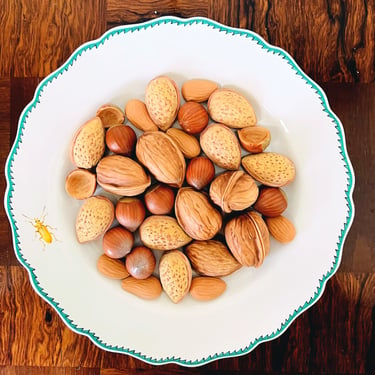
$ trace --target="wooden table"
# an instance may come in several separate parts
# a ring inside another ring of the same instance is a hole
[[[341,266],[335,275],[328,283],[321,299],[298,318],[282,336],[270,342],[262,344],[248,355],[217,361],[191,370],[173,364],[155,367],[128,356],[102,351],[87,338],[76,334],[66,327],[55,311],[33,291],[25,271],[15,258],[9,227],[4,210],[0,209],[0,374],[133,374],[138,372],[164,374],[202,373],[207,374],[242,373],[272,374],[285,373],[302,373],[375,374],[375,226],[374,163],[375,153],[375,4],[373,0],[327,1],[261,0],[250,1],[199,0],[161,1],[81,0],[2,0],[0,8],[0,158],[3,165],[15,136],[19,116],[23,108],[31,99],[39,81],[65,61],[80,44],[98,37],[112,26],[142,21],[165,15],[210,17],[227,25],[246,28],[256,31],[268,41],[286,49],[296,60],[303,70],[321,85],[326,92],[333,110],[342,121],[345,130],[348,150],[356,175],[356,186],[354,194],[356,217],[345,244]],[[0,191],[5,191],[4,172],[1,168]]]

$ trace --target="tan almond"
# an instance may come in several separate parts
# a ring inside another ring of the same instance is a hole
[[[143,167],[138,163],[129,157],[118,155],[109,155],[102,158],[98,164],[96,170],[98,184],[105,190],[114,194],[128,196],[135,196],[144,192],[151,183],[151,179],[149,175],[145,173]]]
[[[81,243],[92,241],[104,234],[111,225],[114,219],[114,205],[109,199],[103,196],[97,195],[89,198],[84,201],[78,212],[76,220],[76,234],[78,242]]]
[[[206,194],[198,191],[190,187],[183,187],[178,190],[175,202],[175,213],[178,223],[187,234],[192,238],[198,240],[207,240],[212,238],[220,231],[222,224],[222,217],[219,211],[213,207]]]
[[[191,101],[185,103],[180,107],[177,118],[180,125],[182,129],[184,129],[187,133],[192,134],[199,134],[207,126],[209,121],[209,117],[207,111],[204,106],[196,102]]]
[[[125,115],[123,111],[118,106],[111,104],[105,104],[98,108],[96,115],[97,116],[102,120],[103,127],[107,128],[108,127],[113,126],[111,125],[123,124],[125,120]]]
[[[182,186],[185,178],[186,168],[186,164],[184,156],[178,146],[172,138],[163,132],[145,132],[138,138],[136,146],[136,155],[138,159],[150,172],[158,181],[177,187]]]
[[[89,169],[95,166],[103,156],[105,149],[105,131],[101,119],[98,117],[94,117],[81,126],[75,134],[72,142],[71,153],[71,161],[79,168]]]
[[[258,153],[262,152],[269,146],[271,139],[271,135],[270,130],[264,127],[260,126],[249,126],[239,130],[237,132],[240,143],[243,148],[247,151],[253,153]]]
[[[199,142],[195,137],[187,133],[183,130],[175,128],[171,128],[166,131],[166,134],[172,138],[186,158],[191,159],[198,156],[200,154],[201,150]]]
[[[192,79],[184,82],[181,88],[181,92],[183,97],[184,97],[185,101],[202,102],[207,101],[211,94],[218,88],[218,84],[216,82],[206,79]]]
[[[65,185],[65,189],[68,194],[72,197],[79,200],[85,199],[90,197],[94,194],[96,187],[96,175],[93,173],[85,169],[75,169],[68,174],[66,178]]]
[[[295,178],[296,171],[294,163],[287,157],[281,154],[273,152],[261,152],[263,153],[248,155],[242,158],[242,166],[254,179],[265,185],[273,187],[281,187],[290,184]]]
[[[158,278],[154,276],[151,276],[145,279],[137,279],[131,276],[130,276],[121,281],[121,285],[122,289],[127,292],[132,294],[142,299],[151,300],[158,298],[162,292],[162,287],[160,282]]]
[[[152,120],[161,130],[165,131],[170,127],[171,127],[177,115],[180,105],[180,93],[175,81],[166,76],[158,76],[151,80],[146,87],[145,96],[145,104],[148,112]]]
[[[215,178],[210,185],[209,194],[212,201],[222,209],[224,213],[229,213],[233,211],[241,211],[251,206],[257,199],[259,192],[258,186],[250,175],[240,170],[238,171],[230,171],[222,173]]]
[[[260,215],[254,211],[251,211],[235,217],[229,220],[225,227],[225,237],[228,247],[235,258],[241,265],[249,267],[251,266],[258,267],[262,264],[265,258],[269,253],[270,247],[270,243],[269,232],[266,224]]]
[[[163,250],[161,251],[176,249],[184,246],[190,242],[192,238],[186,234],[178,223],[175,218],[165,215],[151,215],[145,219],[139,228],[139,235],[143,244],[148,247],[155,250]]]
[[[219,278],[213,277],[194,277],[192,280],[190,290],[190,295],[195,299],[199,301],[210,301],[215,299],[221,296],[225,291],[227,286],[225,281]]]
[[[133,125],[138,129],[145,132],[148,131],[156,131],[160,130],[152,120],[147,110],[146,106],[144,102],[138,99],[130,99],[126,104],[125,108],[125,112],[126,116],[132,125]]]
[[[205,154],[213,163],[222,168],[229,170],[236,170],[240,167],[241,159],[241,151],[238,139],[231,129],[224,125],[220,124],[212,124],[207,126],[200,136],[200,144],[202,149]]]
[[[233,90],[223,88],[215,90],[211,95],[208,101],[207,108],[211,118],[215,121],[226,125],[232,128],[242,128],[255,125],[257,121],[255,112],[249,101],[241,94]]]
[[[116,279],[120,280],[128,277],[130,275],[126,269],[124,261],[118,259],[114,259],[110,257],[103,253],[97,260],[97,270],[103,275],[107,277],[112,279]]]
[[[260,191],[258,198],[253,207],[256,210],[266,217],[273,217],[281,215],[286,209],[288,204],[286,193],[280,188],[272,187],[262,187]]]
[[[161,283],[164,290],[173,303],[179,303],[186,295],[190,289],[192,277],[192,270],[188,258],[180,250],[172,250],[164,253],[160,259],[159,266],[159,274]]]
[[[268,227],[270,233],[278,242],[285,243],[291,242],[296,236],[296,232],[294,224],[287,218],[285,216],[279,215],[280,216],[266,218],[265,220]]]
[[[216,240],[208,240],[206,241],[194,241],[187,245],[185,249],[185,252],[189,259],[195,271],[202,275],[216,277],[228,276],[242,267],[235,258],[234,258],[225,244]]]

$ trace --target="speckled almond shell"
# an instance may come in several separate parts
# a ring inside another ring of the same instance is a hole
[[[175,249],[184,246],[190,242],[193,239],[185,233],[178,223],[175,218],[165,215],[151,215],[143,221],[139,228],[139,235],[143,244],[148,247],[155,250],[162,250],[162,251]]]
[[[230,128],[222,124],[211,124],[200,134],[200,144],[203,151],[210,160],[219,167],[230,170],[236,170],[240,167],[241,159],[241,151],[239,142],[236,136]]]
[[[255,112],[249,101],[241,94],[233,90],[227,89],[216,89],[211,95],[208,101],[207,108],[210,115],[213,120],[219,123],[222,123],[233,128],[241,128],[256,125],[257,120]]]
[[[171,127],[176,118],[180,105],[180,93],[177,85],[171,78],[164,76],[159,76],[150,81],[146,88],[145,95],[145,104],[148,112],[152,120],[160,129],[164,131]]]
[[[273,152],[261,152],[263,153],[248,155],[242,158],[242,167],[256,180],[267,186],[276,187],[281,187],[290,184],[295,178],[296,171],[294,163],[286,156]]]
[[[185,254],[178,250],[172,250],[162,255],[159,264],[159,274],[161,283],[164,290],[173,303],[177,303],[181,301],[189,291],[190,289],[192,278],[192,271],[190,263]]]
[[[88,169],[96,165],[103,156],[105,149],[105,131],[101,119],[98,117],[94,117],[81,126],[75,134],[72,142],[71,153],[71,161],[78,167]]]
[[[88,242],[96,239],[103,234],[111,225],[114,219],[114,205],[107,197],[96,195],[98,196],[93,196],[85,200],[78,212],[76,220],[76,234],[78,242],[81,243]]]

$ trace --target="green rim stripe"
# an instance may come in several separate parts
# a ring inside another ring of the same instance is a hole
[[[316,302],[323,293],[326,282],[336,271],[340,263],[343,245],[354,216],[354,207],[352,199],[352,194],[354,187],[354,173],[346,149],[342,125],[330,108],[326,96],[321,88],[302,71],[292,57],[285,51],[269,44],[257,34],[251,31],[225,26],[209,19],[200,17],[196,18],[182,19],[175,17],[162,17],[155,20],[128,26],[120,26],[108,31],[99,39],[81,45],[59,69],[49,75],[38,85],[33,99],[21,114],[16,138],[7,160],[6,167],[7,189],[5,195],[5,206],[12,229],[12,233],[16,256],[20,262],[27,270],[33,286],[39,295],[49,303],[59,314],[65,323],[75,332],[87,336],[99,347],[105,350],[131,355],[148,363],[157,365],[169,363],[175,363],[186,366],[194,366],[201,365],[217,359],[242,355],[248,353],[261,343],[275,338],[281,335],[297,317]],[[48,295],[40,285],[32,267],[24,257],[19,246],[18,229],[12,213],[12,194],[14,190],[12,171],[12,163],[22,140],[23,130],[28,117],[39,101],[40,96],[46,86],[65,72],[85,51],[98,47],[116,34],[134,32],[167,23],[175,24],[182,26],[197,24],[203,24],[228,34],[244,36],[255,41],[264,49],[285,59],[291,67],[315,92],[321,101],[322,109],[332,121],[336,129],[339,143],[340,154],[345,165],[347,177],[347,188],[345,192],[347,205],[347,215],[337,243],[335,259],[330,270],[319,279],[319,284],[313,296],[301,306],[295,309],[276,331],[256,339],[243,349],[213,354],[205,358],[193,360],[187,360],[175,357],[153,358],[125,347],[112,346],[104,342],[92,331],[78,327],[69,317],[57,301]]]

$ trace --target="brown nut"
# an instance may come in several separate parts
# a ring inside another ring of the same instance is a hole
[[[178,223],[175,218],[165,215],[151,215],[145,219],[139,228],[139,235],[141,240],[144,245],[152,249],[162,251],[176,249],[184,246],[192,240],[183,230]]]
[[[95,240],[106,232],[111,225],[114,219],[114,207],[111,201],[103,196],[97,195],[88,198],[84,201],[78,212],[76,220],[76,235],[79,243],[83,243]]]
[[[260,191],[258,198],[253,207],[256,210],[266,217],[273,217],[281,215],[286,209],[288,204],[286,195],[284,191],[280,188],[266,187],[262,187]]]
[[[140,199],[132,197],[124,197],[119,199],[116,205],[115,211],[115,215],[118,222],[127,229],[132,232],[135,232],[144,220],[146,213],[145,208],[143,203]]]
[[[218,88],[218,84],[216,82],[206,79],[192,79],[184,82],[181,88],[181,92],[185,100],[185,101],[202,102],[207,101],[212,93]]]
[[[117,106],[112,104],[105,104],[98,108],[96,115],[97,116],[102,120],[103,127],[107,128],[113,125],[119,124],[123,124],[125,120],[125,116],[123,111]]]
[[[191,285],[192,275],[192,270],[188,259],[180,250],[172,250],[164,253],[160,259],[159,266],[159,271],[160,279],[163,289],[166,293],[173,303],[179,303],[189,291]]]
[[[108,230],[107,230],[103,237],[102,244],[103,251],[108,257],[116,259],[122,258],[128,254],[131,250],[133,246],[134,242],[134,238],[132,233],[128,230],[120,226],[116,226]]]
[[[253,153],[258,153],[262,152],[269,146],[271,139],[271,134],[268,128],[257,126],[249,126],[239,130],[237,132],[240,143],[243,148],[247,151]]]
[[[79,168],[72,171],[67,175],[65,183],[65,189],[68,194],[72,197],[79,200],[85,199],[90,197],[94,194],[96,187],[96,175],[88,170]]]
[[[199,301],[210,301],[217,298],[223,294],[226,289],[226,282],[220,278],[214,277],[209,277],[203,276],[205,277],[194,277],[192,280],[190,290],[190,295],[195,299]]]
[[[175,195],[173,189],[167,185],[157,184],[146,191],[144,198],[145,204],[148,210],[153,214],[159,215],[163,215],[167,214],[171,212],[173,208]]]
[[[145,132],[139,137],[136,146],[136,155],[138,159],[150,172],[159,181],[169,185],[178,187],[182,186],[185,178],[186,166],[185,159],[181,151],[174,141],[169,136],[163,132],[157,131],[159,132]]]
[[[224,125],[220,124],[209,124],[200,135],[200,141],[201,147],[206,156],[216,165],[222,168],[230,170],[236,170],[239,168],[241,161],[241,151],[238,139],[231,129]]]
[[[156,263],[156,259],[154,253],[148,248],[144,246],[138,246],[133,248],[131,252],[126,257],[125,264],[126,268],[130,275],[137,279],[145,279],[151,276],[154,271]]]
[[[137,137],[134,131],[130,126],[124,125],[114,125],[107,130],[105,140],[106,140],[106,144],[109,150],[116,154],[124,155],[125,156],[129,156],[133,153]]]
[[[136,296],[142,299],[150,300],[158,298],[162,292],[162,287],[159,279],[155,276],[151,276],[146,279],[137,279],[131,276],[121,281],[121,286],[123,290]]]
[[[127,271],[124,263],[122,260],[110,258],[106,254],[102,254],[97,261],[97,270],[103,275],[109,278],[119,280],[127,278],[129,275],[128,271]]]
[[[279,215],[280,216],[266,218],[265,220],[269,230],[270,234],[278,241],[282,243],[286,243],[290,242],[295,238],[296,232],[295,228],[292,222],[287,218],[285,216]]]
[[[205,108],[200,104],[195,102],[185,102],[180,108],[178,115],[178,121],[182,129],[184,129],[187,133],[192,134],[198,134],[207,126],[209,121],[209,117],[207,112]]]
[[[197,190],[201,190],[211,182],[215,176],[215,168],[211,160],[203,156],[198,156],[200,157],[193,158],[188,165],[186,173],[186,182]]]
[[[175,128],[171,128],[166,131],[166,134],[172,138],[179,148],[185,157],[189,159],[196,157],[199,155],[201,151],[199,141],[193,136],[187,133],[183,130]]]
[[[138,99],[132,99],[127,102],[125,108],[125,112],[128,119],[136,128],[144,132],[149,131],[157,131],[159,130],[155,123],[153,122],[148,113],[145,103]]]
[[[270,249],[270,241],[269,232],[266,224],[258,213],[251,211],[233,218],[225,225],[225,239],[230,250],[238,262],[244,266],[251,266],[258,267],[263,263],[264,259],[268,254]]]
[[[180,92],[175,82],[167,76],[158,76],[150,81],[146,87],[145,96],[145,104],[148,112],[152,120],[161,130],[165,131],[170,127],[171,127],[177,115],[180,105]]]
[[[105,190],[113,194],[131,196],[135,196],[144,192],[151,183],[150,176],[146,174],[142,166],[138,163],[129,157],[118,155],[110,155],[102,158],[98,164],[96,170],[98,184]]]
[[[199,273],[199,274],[207,276],[220,277],[229,275],[241,268],[241,264],[234,258],[225,244],[216,240],[208,240],[206,241],[194,241],[187,245],[185,249],[185,252],[191,262],[193,269]]]
[[[223,212],[228,213],[232,212],[232,210],[241,211],[251,206],[256,200],[260,189],[250,175],[242,171],[228,171],[230,172],[225,172],[217,176],[211,183],[209,192],[211,200],[221,208]]]
[[[212,238],[220,231],[222,224],[222,217],[218,210],[216,210],[210,202],[206,195],[189,187],[184,187],[179,189],[176,197],[175,206],[175,214],[178,222],[185,232],[192,238],[198,240],[207,240]]]

